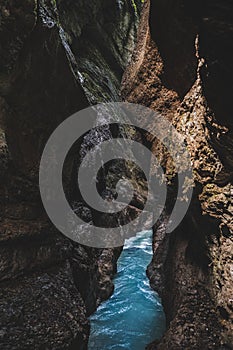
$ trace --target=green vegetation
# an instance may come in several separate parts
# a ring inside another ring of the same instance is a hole
[[[133,6],[136,15],[138,15],[139,11],[138,10],[137,5],[135,0],[131,0],[132,8]],[[143,4],[145,0],[140,0],[141,4]]]

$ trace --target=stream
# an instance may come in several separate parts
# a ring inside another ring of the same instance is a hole
[[[102,303],[94,314],[90,317],[91,327],[91,331],[88,349],[91,350],[143,350],[148,343],[160,338],[165,330],[165,318],[161,302],[157,294],[151,288],[146,273],[146,266],[150,263],[152,256],[152,231],[144,231],[137,234],[138,235],[126,241],[124,248],[118,262],[118,272],[114,279],[115,290],[113,294],[106,302]]]

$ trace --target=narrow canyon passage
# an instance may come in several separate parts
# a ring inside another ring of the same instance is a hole
[[[174,0],[0,0],[0,311],[0,350],[178,350],[233,350],[233,125],[232,110],[233,88],[233,0],[196,1]],[[54,145],[49,142],[54,133],[69,120],[79,123],[68,132],[61,132]],[[122,252],[123,239],[138,231],[137,236],[127,241]],[[46,163],[41,162],[48,143],[50,151]],[[183,156],[179,144],[181,140],[189,157]],[[143,219],[148,213],[153,213],[153,222]],[[85,110],[91,107],[90,120]],[[123,103],[125,107],[122,114],[119,105]],[[64,166],[58,166],[64,155]],[[161,216],[156,214],[161,207]],[[63,198],[66,209],[62,209]],[[141,108],[148,108],[147,114]]]
[[[159,339],[162,335],[165,329],[165,318],[160,300],[156,293],[150,288],[149,281],[146,275],[146,269],[152,258],[152,243],[151,245],[152,234],[151,230],[138,233],[136,237],[131,238],[126,241],[123,251],[118,261],[118,272],[114,280],[115,290],[110,299],[103,303],[91,317],[91,332],[88,350],[115,350],[126,349],[143,350],[148,343],[152,342],[155,338]]]

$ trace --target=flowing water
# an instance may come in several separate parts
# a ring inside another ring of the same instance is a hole
[[[143,350],[147,344],[161,337],[165,329],[165,318],[159,297],[149,286],[149,281],[146,275],[146,266],[150,263],[152,256],[152,249],[151,245],[152,231],[143,231],[136,236],[126,241],[123,251],[118,261],[118,272],[114,280],[115,289],[113,294],[110,299],[100,305],[96,312],[90,317],[91,325],[91,332],[88,350]]]

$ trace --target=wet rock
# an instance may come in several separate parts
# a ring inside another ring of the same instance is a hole
[[[38,180],[40,158],[45,144],[53,131],[60,123],[72,114],[94,103],[119,99],[119,90],[122,73],[129,60],[135,42],[138,18],[130,0],[125,1],[120,9],[117,2],[101,1],[96,0],[75,2],[67,0],[52,1],[48,0],[30,1],[0,1],[1,20],[0,27],[0,180],[0,294],[1,314],[0,349],[86,349],[89,331],[87,315],[94,311],[98,304],[110,295],[113,289],[112,279],[119,251],[110,250],[105,258],[100,258],[103,250],[95,250],[75,244],[59,234],[48,219],[41,203]],[[70,202],[79,200],[75,195],[76,180],[72,177],[76,159],[74,154],[68,154],[63,172],[64,178],[64,187]],[[88,221],[92,220],[89,208],[79,203],[75,211]]]

